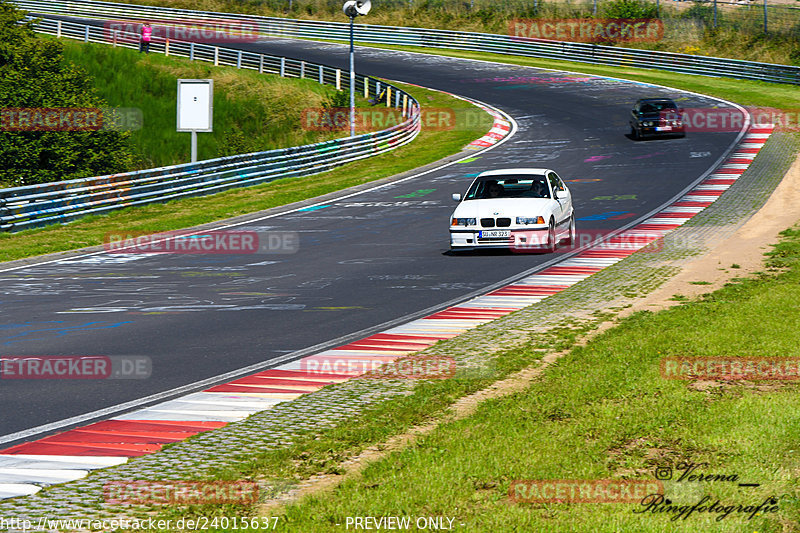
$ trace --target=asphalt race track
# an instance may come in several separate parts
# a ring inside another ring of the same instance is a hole
[[[2,380],[0,395],[3,412],[0,443],[4,447],[43,436],[35,433],[24,439],[9,440],[11,434],[127,402],[280,357],[452,301],[554,259],[553,255],[489,253],[455,256],[448,254],[448,218],[455,205],[450,198],[452,192],[464,192],[472,177],[483,170],[508,167],[547,167],[555,169],[571,188],[580,231],[624,227],[668,201],[703,174],[730,148],[738,133],[690,133],[684,138],[636,142],[628,138],[627,114],[636,98],[665,95],[680,100],[684,107],[728,106],[709,98],[630,82],[527,68],[358,47],[358,73],[417,84],[473,98],[499,108],[517,121],[520,130],[508,141],[472,160],[302,211],[287,213],[231,229],[246,231],[298,231],[299,251],[289,255],[100,254],[6,271],[0,266],[0,354],[7,356],[79,355],[150,356],[154,365],[149,380]],[[347,46],[275,38],[242,46],[249,50],[309,60],[346,68]]]

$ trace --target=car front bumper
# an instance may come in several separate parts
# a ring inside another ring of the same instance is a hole
[[[487,230],[467,229],[450,229],[450,249],[482,249],[494,248],[523,250],[530,249],[542,249],[548,247],[548,226],[528,227],[524,229],[510,229],[506,230],[500,229]],[[509,236],[486,236],[481,234],[486,231],[509,231]]]

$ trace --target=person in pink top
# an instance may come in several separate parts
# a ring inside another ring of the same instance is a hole
[[[149,23],[145,22],[142,27],[141,34],[140,48],[140,52],[149,53],[149,48],[152,36],[152,28]]]

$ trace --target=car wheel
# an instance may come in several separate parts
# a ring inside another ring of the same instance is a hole
[[[555,225],[553,219],[551,219],[549,224],[548,233],[548,238],[547,243],[544,250],[548,253],[552,253],[556,250],[557,244],[556,238]]]
[[[636,140],[640,140],[640,135],[637,129],[633,126],[631,126],[631,130],[630,134],[633,139]]]
[[[570,218],[569,229],[569,233],[567,237],[564,242],[568,245],[574,245],[576,241],[576,225],[574,215],[573,213]]]

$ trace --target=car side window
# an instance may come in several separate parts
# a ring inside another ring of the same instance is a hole
[[[556,174],[552,172],[551,172],[547,175],[550,186],[553,191],[562,190],[563,190],[559,185],[560,180]]]

